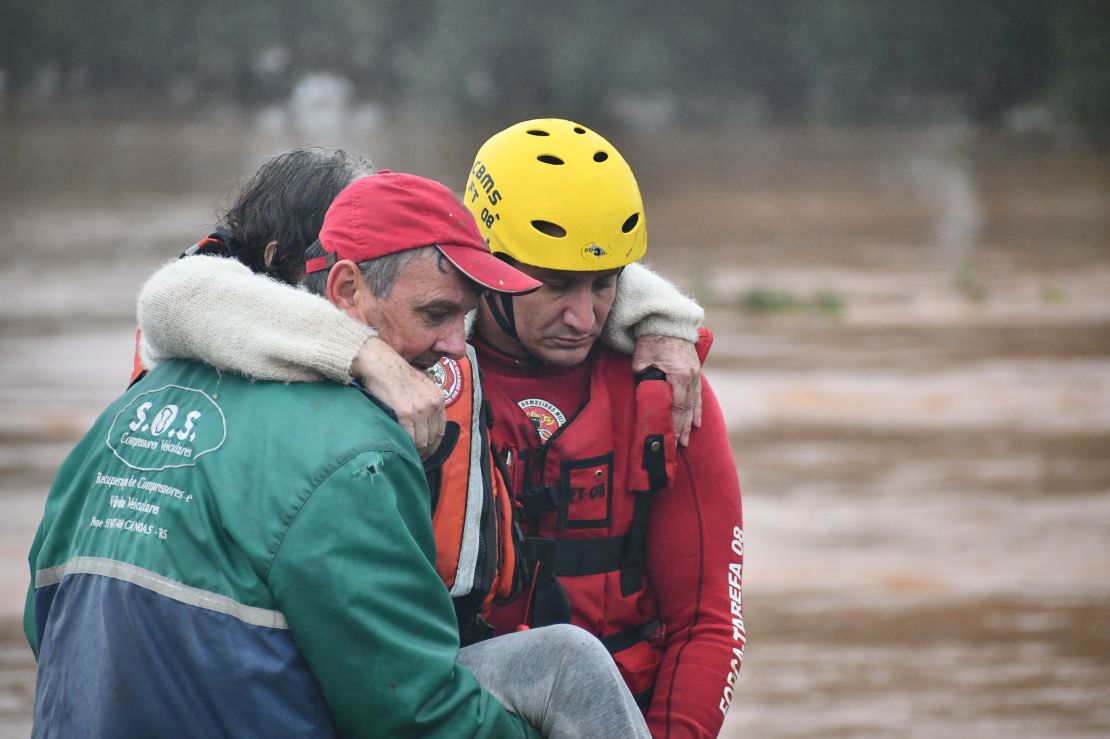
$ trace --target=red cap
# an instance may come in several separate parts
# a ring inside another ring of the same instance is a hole
[[[491,254],[478,229],[472,215],[444,184],[414,175],[380,170],[378,174],[358,179],[341,191],[325,215],[319,239],[328,256],[309,259],[306,263],[307,274],[328,269],[338,260],[347,259],[356,263],[416,248],[435,246],[463,274],[480,285],[493,291],[516,294],[530,292],[538,288],[540,283]]]

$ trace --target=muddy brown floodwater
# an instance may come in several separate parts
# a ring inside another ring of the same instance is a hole
[[[1110,735],[1110,295],[1110,158],[1103,152],[988,136],[954,126],[909,131],[785,132],[612,132],[641,177],[652,236],[650,261],[705,302],[717,338],[707,369],[726,413],[743,486],[746,524],[745,612],[751,643],[722,736],[799,737],[1093,737]],[[154,267],[209,230],[216,200],[267,154],[311,139],[368,151],[383,167],[420,172],[457,185],[485,131],[446,134],[416,125],[318,124],[270,111],[254,119],[215,114],[202,123],[113,121],[44,116],[0,120],[0,501],[0,737],[28,735],[35,668],[18,623],[27,581],[26,555],[53,471],[99,411],[122,389],[129,370],[134,292]]]

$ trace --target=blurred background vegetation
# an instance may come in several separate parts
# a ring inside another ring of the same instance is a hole
[[[500,120],[557,110],[560,115],[593,120],[616,117],[661,125],[906,123],[954,116],[984,126],[1067,127],[1100,141],[1110,136],[1110,3],[1100,0],[934,0],[925,3],[819,0],[668,2],[566,0],[560,3],[427,0],[333,1],[162,0],[156,4],[133,0],[0,0],[0,96],[7,110],[59,99],[120,105],[155,98],[182,109],[217,103],[263,105],[287,99],[306,76],[324,73],[343,79],[352,99],[394,108],[410,104],[445,115],[478,115],[494,108]]]

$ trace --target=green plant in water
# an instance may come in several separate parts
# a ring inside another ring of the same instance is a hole
[[[766,315],[796,312],[799,308],[799,303],[792,295],[784,291],[770,288],[753,288],[746,291],[740,296],[739,303],[741,308],[749,313]]]
[[[1066,291],[1061,287],[1054,285],[1045,285],[1042,289],[1041,297],[1043,302],[1047,304],[1060,304],[1066,302],[1068,297]]]
[[[833,291],[826,290],[818,293],[810,299],[801,299],[784,290],[764,287],[757,287],[746,290],[739,296],[738,305],[745,312],[757,315],[779,315],[805,312],[832,319],[840,318],[846,306],[844,299]]]
[[[986,296],[986,289],[979,278],[976,270],[970,259],[965,259],[957,266],[954,277],[955,284],[958,290],[965,298],[977,302],[983,301]]]
[[[822,291],[817,294],[812,302],[812,307],[815,312],[827,318],[836,319],[841,317],[846,306],[843,298],[834,292],[828,291]]]

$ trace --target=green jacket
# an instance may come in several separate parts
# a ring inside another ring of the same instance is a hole
[[[254,383],[194,363],[175,361],[160,366],[108,408],[65,462],[54,482],[30,556],[32,579],[25,618],[28,638],[39,657],[34,733],[53,736],[401,736],[504,737],[537,735],[523,719],[505,710],[455,659],[459,643],[451,600],[435,568],[427,484],[414,448],[399,426],[356,387]]]

